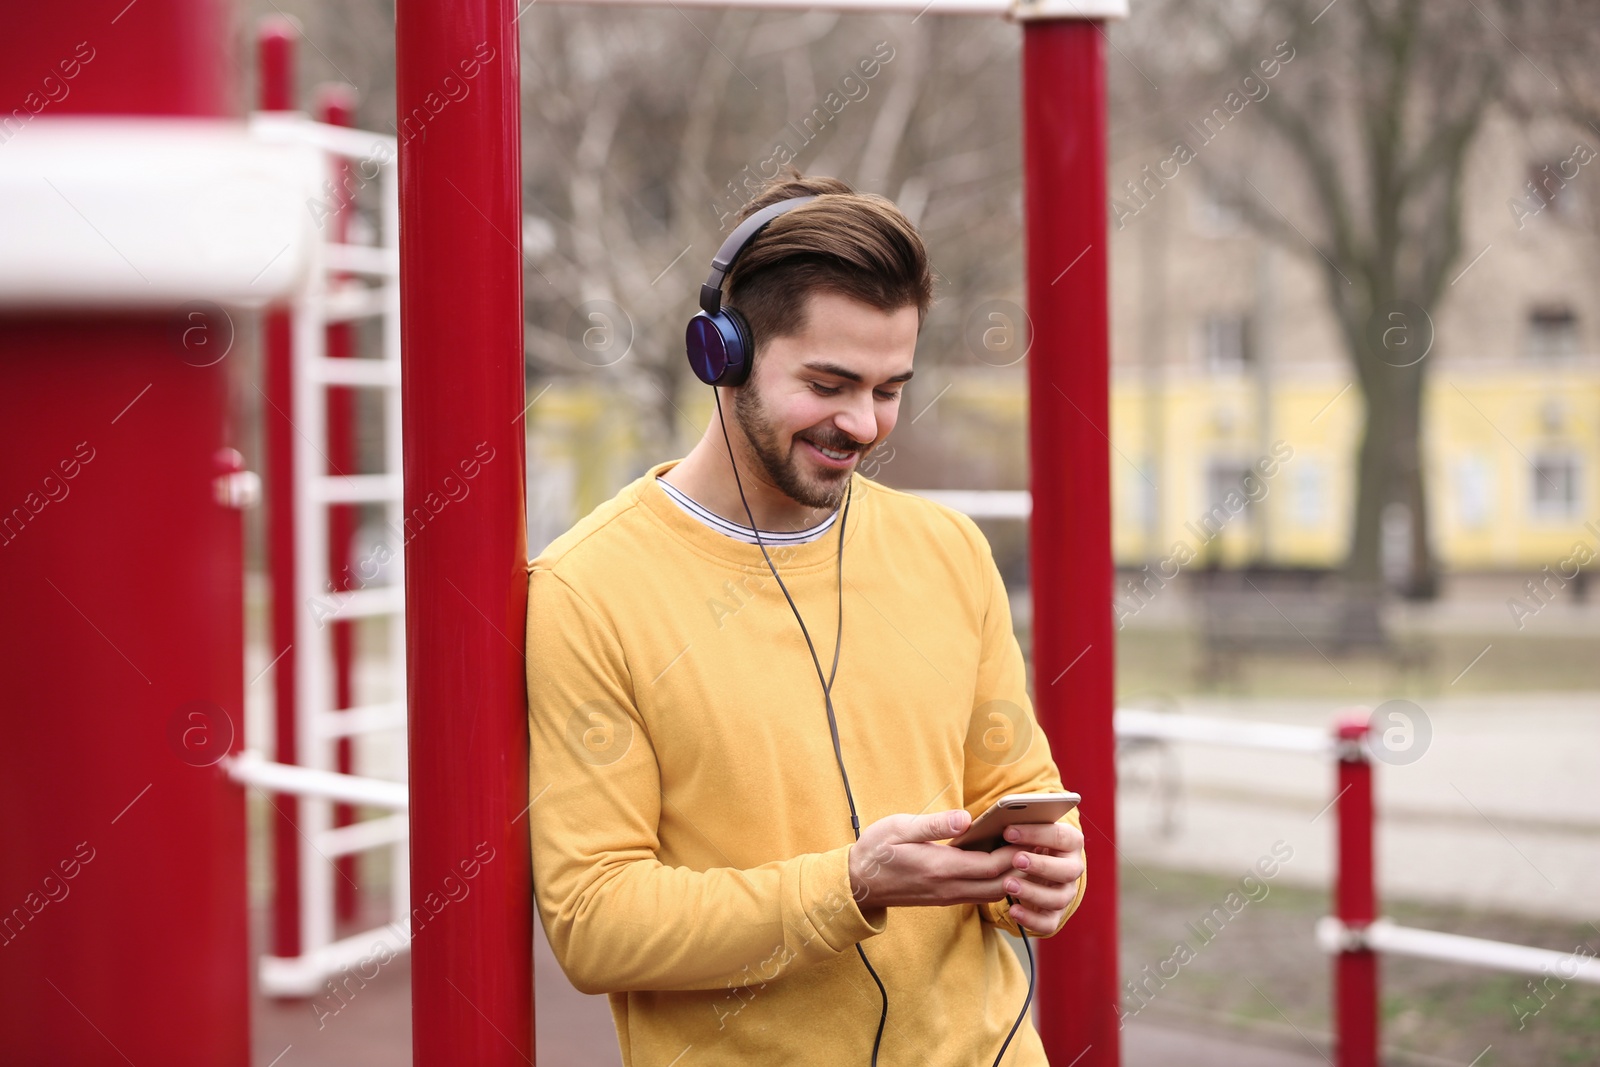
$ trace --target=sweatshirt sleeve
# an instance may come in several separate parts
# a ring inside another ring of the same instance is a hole
[[[857,942],[886,930],[886,908],[860,909],[851,895],[847,846],[743,869],[668,867],[659,860],[658,825],[663,798],[655,752],[633,696],[632,674],[614,632],[588,603],[552,570],[530,566],[527,641],[530,748],[530,831],[535,901],[553,953],[574,986],[584,993],[718,989],[761,983],[849,951]]]
[[[966,808],[975,819],[1001,797],[1009,793],[1065,791],[1058,768],[1052,758],[1049,742],[1040,728],[1027,689],[1024,657],[1014,633],[1007,592],[986,538],[971,519],[960,517],[979,559],[983,611],[982,646],[965,754],[964,797]],[[982,918],[1019,937],[1022,929],[1009,914],[1010,903],[1004,899],[980,905]],[[1060,929],[1080,905],[1086,889],[1087,864],[1074,897],[1064,913]],[[1076,808],[1061,820],[1083,829]]]

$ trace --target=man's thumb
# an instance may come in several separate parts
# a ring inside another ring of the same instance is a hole
[[[955,809],[933,813],[920,817],[913,830],[915,835],[909,840],[933,842],[952,838],[964,831],[970,825],[971,817],[965,809]]]

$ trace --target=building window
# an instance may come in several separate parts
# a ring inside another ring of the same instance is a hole
[[[1213,189],[1202,184],[1197,187],[1190,201],[1193,223],[1197,231],[1208,236],[1224,236],[1236,234],[1243,228],[1243,219],[1237,207],[1225,200]]]
[[[1297,457],[1296,464],[1298,470],[1292,483],[1293,487],[1290,510],[1293,523],[1301,528],[1315,528],[1321,526],[1327,519],[1326,496],[1327,492],[1325,471],[1321,462],[1315,459],[1301,459]]]
[[[1578,325],[1576,316],[1569,306],[1552,304],[1534,307],[1529,313],[1527,323],[1527,354],[1535,359],[1562,358],[1577,354],[1579,347]]]
[[[1565,218],[1572,218],[1576,213],[1577,198],[1566,188],[1572,180],[1563,176],[1562,170],[1570,169],[1576,177],[1577,168],[1573,159],[1557,159],[1546,163],[1529,163],[1527,179],[1533,193],[1558,215]]]
[[[1148,460],[1138,465],[1132,465],[1130,460],[1131,471],[1126,467],[1119,468],[1119,481],[1124,510],[1129,523],[1142,531],[1155,519],[1158,505],[1154,480],[1154,464]]]
[[[1253,354],[1251,350],[1248,323],[1245,316],[1236,314],[1216,314],[1207,316],[1201,324],[1199,340],[1203,363],[1208,371],[1221,374],[1240,373],[1253,363]]]
[[[1484,528],[1488,525],[1493,512],[1493,467],[1482,457],[1475,454],[1459,457],[1454,466],[1455,500],[1458,520],[1463,528],[1475,530]]]
[[[1569,519],[1579,516],[1579,466],[1576,457],[1569,455],[1540,455],[1533,459],[1531,486],[1533,515],[1540,518]]]
[[[1221,514],[1236,518],[1240,523],[1250,522],[1252,494],[1258,499],[1263,495],[1262,481],[1249,464],[1233,460],[1213,460],[1206,467],[1206,503],[1208,512],[1213,516]]]

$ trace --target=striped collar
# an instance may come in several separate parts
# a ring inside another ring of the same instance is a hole
[[[729,537],[747,544],[757,544],[757,539],[751,527],[732,522],[712,512],[657,475],[656,482],[681,509],[707,526]],[[760,542],[769,545],[789,545],[810,542],[822,536],[836,521],[840,512],[836,509],[823,520],[810,528],[797,531],[760,531]]]

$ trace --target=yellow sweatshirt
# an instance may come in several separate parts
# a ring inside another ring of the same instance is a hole
[[[1000,931],[1018,932],[1005,904],[859,909],[852,897],[846,858],[854,838],[818,679],[798,625],[756,545],[738,542],[686,514],[656,483],[670,461],[657,464],[566,532],[529,564],[527,671],[531,744],[529,821],[536,902],[551,947],[570,981],[584,993],[608,993],[626,1067],[806,1064],[868,1067],[881,999],[855,948],[859,942],[888,992],[889,1012],[878,1063],[883,1067],[988,1067],[1022,1007],[1028,975]],[[1059,772],[1034,717],[1003,584],[982,531],[960,512],[854,475],[844,547],[843,642],[833,693],[842,753],[863,828],[883,816],[964,807],[976,817],[1004,793],[1061,790]],[[835,526],[815,541],[768,549],[803,617],[826,674],[833,660],[838,604]],[[1004,1063],[1037,1067],[1047,1062],[1031,1021],[1023,1022]]]

